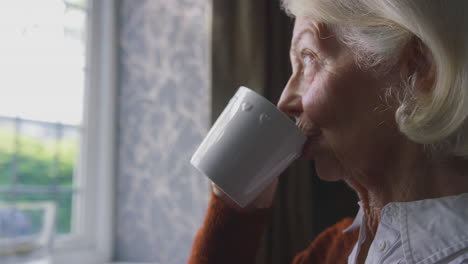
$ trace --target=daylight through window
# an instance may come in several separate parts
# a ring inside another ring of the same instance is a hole
[[[82,130],[85,78],[86,30],[87,9],[86,0],[16,0],[0,2],[0,69],[2,73],[0,80],[0,256],[33,250],[37,245],[33,243],[25,247],[12,247],[15,241],[22,242],[42,237],[47,233],[55,233],[61,236],[73,234],[77,214],[76,205],[77,198],[83,190],[77,188],[80,145]],[[2,240],[7,239],[10,247],[1,252]]]

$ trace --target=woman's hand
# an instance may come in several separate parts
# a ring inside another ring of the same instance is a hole
[[[219,188],[213,183],[212,185],[214,194],[229,205],[237,210],[242,211],[267,208],[271,207],[272,205],[278,182],[278,178],[276,178],[266,189],[262,191],[258,197],[244,208],[241,207],[237,204]]]

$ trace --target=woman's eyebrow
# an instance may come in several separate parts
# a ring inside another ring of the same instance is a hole
[[[304,35],[308,33],[313,35],[315,38],[318,35],[316,31],[315,26],[313,29],[309,28],[304,29],[297,34],[293,41],[291,45],[291,51],[295,50],[298,44]]]

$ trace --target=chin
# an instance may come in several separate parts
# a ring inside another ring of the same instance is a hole
[[[307,141],[303,149],[301,158],[307,160],[313,160],[315,163],[315,169],[319,178],[325,181],[333,182],[341,180],[346,179],[346,175],[344,171],[343,167],[332,151],[325,147],[327,144],[324,143],[323,136],[319,134],[315,136],[309,136]]]

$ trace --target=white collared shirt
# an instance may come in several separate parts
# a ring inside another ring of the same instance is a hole
[[[387,204],[382,211],[382,216],[374,239],[368,253],[365,264],[468,264],[468,193],[459,195],[411,202],[396,202]],[[348,264],[355,264],[362,244],[366,239],[366,233],[365,216],[361,207],[352,225],[342,232],[344,233],[360,227],[359,238],[348,259]]]

